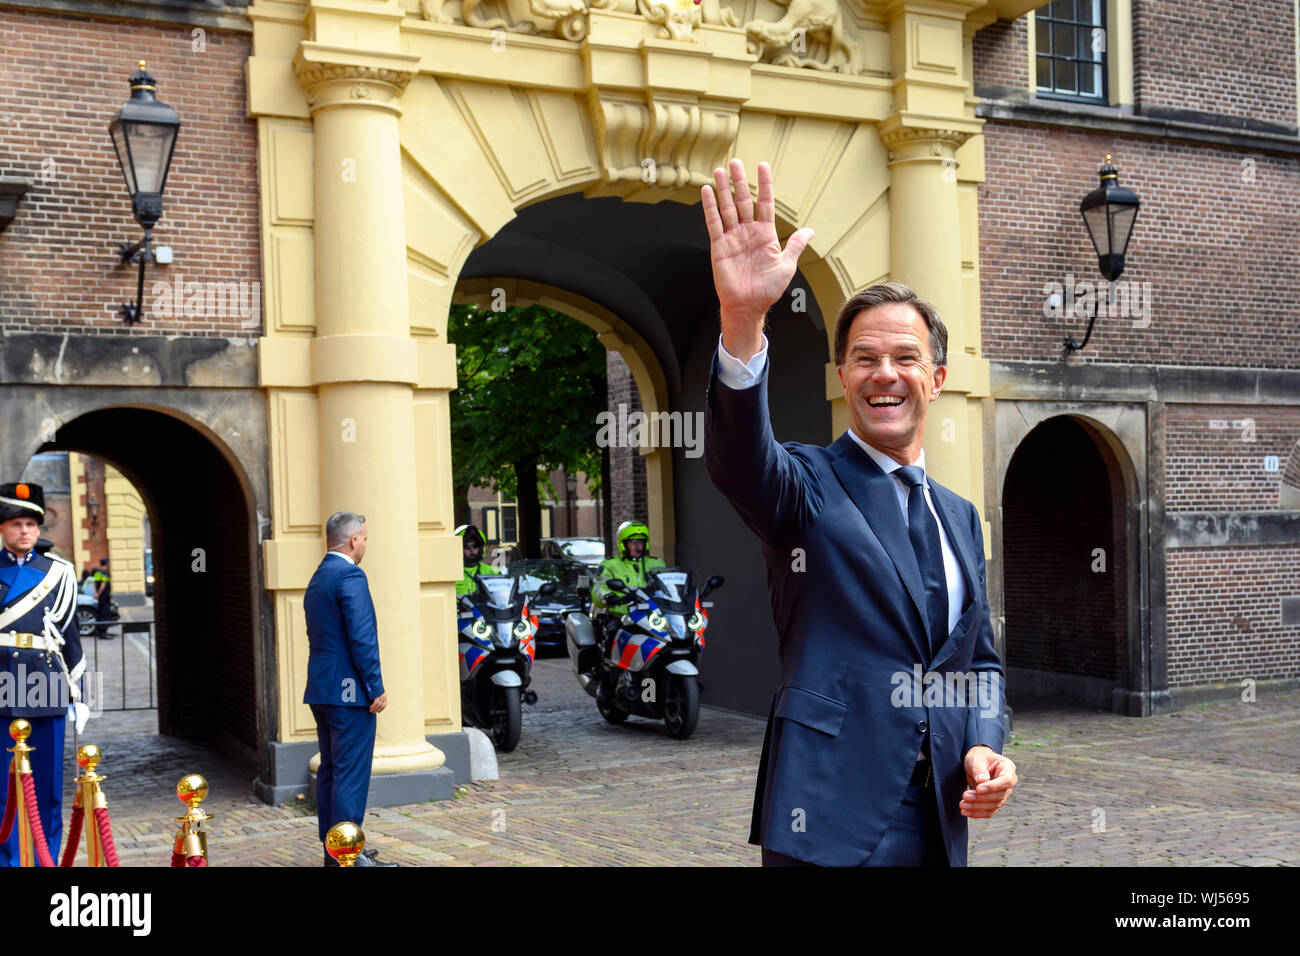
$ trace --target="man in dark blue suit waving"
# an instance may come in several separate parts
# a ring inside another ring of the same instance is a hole
[[[363,515],[338,511],[326,523],[327,553],[310,581],[303,600],[309,641],[308,678],[303,702],[310,705],[316,722],[321,759],[317,773],[318,832],[323,845],[330,827],[345,820],[362,826],[370,780],[377,716],[388,704],[381,677],[376,617],[365,573],[358,567],[366,551],[368,533]],[[368,849],[354,861],[355,866],[397,866],[377,861],[375,850]],[[337,865],[325,851],[325,865]]]
[[[922,442],[926,413],[946,378],[947,331],[933,307],[900,283],[886,283],[858,292],[843,305],[835,331],[835,361],[851,417],[851,429],[828,447],[774,441],[767,409],[768,354],[764,316],[788,286],[813,230],[798,229],[782,251],[774,226],[775,195],[771,168],[760,162],[756,207],[739,159],[727,170],[715,170],[717,195],[706,185],[701,192],[721,313],[721,336],[710,379],[706,417],[706,461],[710,477],[761,541],[779,643],[779,678],[760,763],[750,841],[762,845],[764,865],[966,865],[968,817],[988,818],[1002,806],[1017,781],[1014,764],[1002,755],[1003,669],[995,650],[986,596],[982,529],[975,506],[927,477]]]

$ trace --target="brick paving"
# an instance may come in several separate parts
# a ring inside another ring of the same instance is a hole
[[[470,784],[455,800],[370,810],[364,825],[368,840],[387,859],[407,865],[758,865],[760,851],[746,842],[763,721],[707,707],[690,741],[668,738],[662,724],[631,717],[621,728],[605,724],[574,678],[566,658],[538,660],[534,673],[539,705],[525,709],[522,744],[500,758],[501,780]],[[997,818],[971,823],[971,865],[1295,865],[1300,859],[1300,695],[1289,694],[1141,719],[1047,705],[1017,709],[1011,751],[1023,783]],[[166,866],[181,806],[173,789],[182,772],[201,771],[211,783],[209,851],[214,865],[320,866],[316,821],[310,800],[272,808],[251,797],[251,771],[205,746],[155,735],[156,713],[144,710],[96,717],[82,736],[105,750],[106,788],[122,865]]]

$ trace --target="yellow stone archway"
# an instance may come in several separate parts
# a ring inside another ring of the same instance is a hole
[[[818,0],[802,21],[771,0],[258,0],[248,8],[254,51],[247,68],[249,114],[258,120],[266,326],[258,363],[269,406],[273,516],[264,556],[266,586],[275,594],[281,741],[311,740],[312,722],[293,674],[304,645],[301,595],[323,549],[323,520],[341,507],[367,514],[373,543],[366,560],[381,626],[381,646],[392,704],[379,721],[375,775],[434,772],[444,757],[425,737],[460,730],[451,591],[461,566],[453,537],[448,391],[455,386],[454,348],[446,341],[446,319],[466,257],[528,205],[572,191],[636,202],[695,202],[712,169],[733,155],[775,167],[782,229],[812,226],[817,233],[801,265],[824,316],[831,317],[851,291],[885,277],[907,282],[935,302],[950,328],[948,380],[927,439],[927,461],[941,482],[984,505],[983,402],[988,396],[988,363],[980,356],[976,186],[983,176],[983,145],[971,87],[971,36],[983,25],[1036,7],[1031,0]],[[830,362],[825,388],[837,431],[848,422]],[[613,317],[553,292],[546,294],[614,330]],[[652,365],[643,361],[638,386],[659,401]],[[657,470],[662,492],[671,490],[666,461]],[[673,522],[661,514],[665,542]]]

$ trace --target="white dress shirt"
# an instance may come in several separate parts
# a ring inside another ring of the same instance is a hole
[[[926,503],[938,527],[948,591],[948,634],[955,627],[967,599],[967,588],[954,550],[935,507],[927,480],[923,486]],[[730,388],[738,390],[753,387],[762,375],[767,361],[768,341],[763,334],[763,346],[748,362],[743,362],[726,351],[719,336],[718,354],[719,360],[719,381]],[[884,472],[892,475],[901,465],[889,456],[870,445],[850,429],[848,434],[876,463]],[[907,511],[907,501],[910,491],[906,483],[895,474],[894,486],[905,526],[909,525]],[[925,461],[923,449],[914,464],[924,470]]]
[[[341,552],[332,550],[327,552],[327,555],[331,554],[341,558],[351,564],[355,565],[355,561],[349,556]]]

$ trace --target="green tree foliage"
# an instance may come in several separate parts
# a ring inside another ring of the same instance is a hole
[[[458,388],[450,394],[454,480],[457,490],[484,484],[517,501],[518,541],[524,556],[536,556],[540,537],[540,501],[542,493],[553,500],[560,498],[546,477],[553,468],[586,475],[594,493],[599,493],[600,451],[596,445],[597,415],[606,409],[605,350],[589,327],[544,306],[509,307],[499,313],[469,305],[458,305],[451,308],[447,335],[457,348]]]

